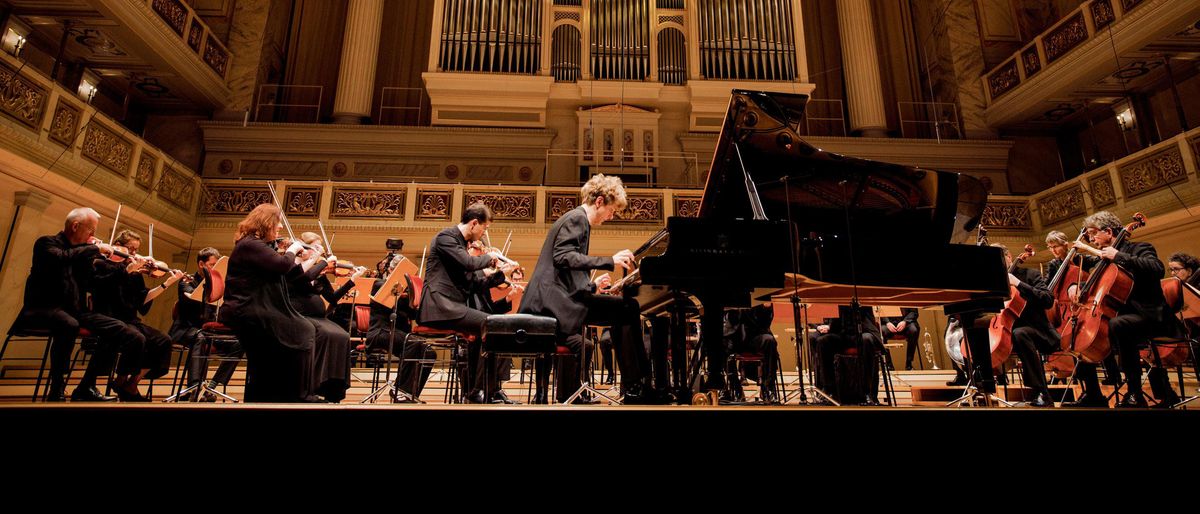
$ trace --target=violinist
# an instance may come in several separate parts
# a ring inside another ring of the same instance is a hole
[[[423,366],[419,360],[432,360],[437,357],[436,352],[428,346],[421,336],[411,335],[411,321],[416,313],[412,310],[410,302],[397,300],[393,309],[374,301],[370,302],[369,327],[366,336],[367,347],[374,349],[383,349],[392,348],[392,354],[401,359],[395,385],[398,391],[391,391],[393,403],[412,403],[419,399],[425,385],[432,371],[432,366]],[[379,277],[374,282],[371,292],[373,296],[384,286],[388,279],[405,257],[396,251],[392,251],[375,265]],[[396,317],[393,325],[391,317],[394,313]]]
[[[1045,311],[1053,305],[1054,300],[1041,273],[1035,270],[1018,266],[1014,268],[1012,253],[1004,246],[997,243],[990,246],[1002,248],[1005,256],[1006,266],[1012,270],[1008,275],[1010,285],[1017,288],[1020,295],[1027,303],[1012,327],[1013,351],[1017,353],[1021,361],[1024,383],[1033,390],[1034,397],[1028,404],[1034,407],[1053,407],[1053,401],[1048,390],[1042,356],[1051,354],[1059,349],[1060,335],[1052,328]]]
[[[139,316],[148,312],[156,298],[185,276],[179,270],[171,270],[170,275],[163,283],[147,289],[144,276],[156,263],[138,254],[141,246],[141,236],[130,230],[122,230],[113,241],[113,246],[127,254],[128,258],[97,259],[94,263],[95,275],[91,285],[93,310],[118,320],[142,335],[123,344],[119,368],[111,385],[121,401],[150,401],[139,393],[138,385],[141,380],[160,378],[169,371],[172,348],[171,339],[157,329],[144,324]]]
[[[1180,280],[1194,287],[1200,287],[1200,259],[1184,252],[1176,252],[1169,257],[1168,264],[1168,270],[1171,276]]]
[[[239,223],[235,236],[236,242],[229,259],[224,303],[219,313],[219,321],[233,330],[246,351],[247,367],[245,398],[246,402],[317,402],[312,393],[312,374],[316,329],[289,301],[287,278],[305,272],[315,264],[317,259],[307,258],[297,265],[297,256],[306,249],[301,242],[292,242],[283,255],[277,253],[272,243],[277,239],[282,216],[280,209],[272,204],[259,204]]]
[[[103,254],[112,254],[113,248],[93,237],[101,216],[91,208],[81,207],[72,210],[66,218],[63,230],[57,234],[39,237],[34,245],[31,269],[24,292],[24,304],[14,323],[14,329],[48,329],[51,334],[51,359],[49,401],[65,401],[66,376],[69,370],[72,350],[81,327],[88,329],[99,342],[96,353],[89,362],[83,377],[71,396],[73,401],[111,401],[117,399],[102,395],[95,387],[97,376],[107,375],[113,364],[118,346],[124,342],[144,340],[142,334],[112,318],[92,311],[88,306],[87,295],[94,272],[93,262]]]
[[[506,314],[512,311],[514,306],[512,300],[524,287],[517,283],[524,279],[524,271],[520,268],[514,268],[510,272],[511,277],[499,286],[489,288],[481,286],[489,281],[482,270],[476,271],[473,281],[476,285],[468,300],[468,305],[475,309],[491,314]],[[469,372],[462,377],[464,390],[468,390],[466,380],[470,377],[474,379],[476,384],[484,383],[489,391],[494,391],[490,398],[493,403],[515,404],[520,402],[510,399],[503,390],[502,383],[510,378],[512,360],[508,358],[494,359],[490,371],[491,383],[485,383],[488,377],[479,375],[483,374],[478,357],[478,352],[470,352],[468,366]],[[480,240],[469,243],[476,248],[470,253],[482,255],[497,249],[485,247]],[[502,296],[492,296],[500,288]]]
[[[333,306],[354,287],[353,278],[361,277],[366,270],[362,268],[352,269],[352,279],[336,290],[327,277],[329,273],[338,269],[337,256],[322,257],[325,242],[315,232],[300,233],[300,240],[316,249],[311,254],[317,260],[304,272],[289,277],[288,286],[289,299],[293,307],[313,325],[316,337],[314,351],[313,392],[328,401],[336,403],[344,399],[346,391],[349,387],[349,375],[351,342],[347,330],[326,318],[326,302]]]
[[[560,217],[550,228],[520,308],[521,313],[554,317],[558,320],[558,341],[583,358],[585,342],[582,330],[587,323],[609,326],[621,371],[622,389],[625,403],[650,403],[669,400],[666,395],[660,395],[651,387],[648,360],[641,335],[640,306],[634,297],[595,294],[611,286],[612,280],[607,272],[590,281],[588,271],[598,269],[613,270],[617,265],[629,270],[635,256],[628,250],[622,250],[609,257],[589,256],[591,228],[610,219],[628,203],[620,178],[596,174],[581,189],[582,205]],[[580,386],[579,363],[569,358],[559,372],[558,401],[565,401]]]
[[[206,359],[195,357],[201,355],[200,340],[199,334],[205,322],[214,321],[216,316],[216,306],[206,301],[211,291],[211,272],[221,256],[219,251],[211,246],[200,250],[197,255],[197,271],[191,276],[191,280],[181,281],[179,285],[175,320],[167,333],[172,340],[182,345],[190,347],[192,356],[187,373],[188,379],[187,387],[192,387],[206,379],[207,371]],[[220,363],[209,384],[209,389],[215,389],[228,383],[237,367],[237,360],[225,360]],[[222,346],[210,350],[225,356],[240,357],[243,353],[240,342],[232,339],[219,338],[214,343],[219,342]],[[192,300],[190,296],[198,286],[204,289],[201,301]],[[208,393],[199,400],[208,402],[215,401],[215,395]],[[191,398],[182,398],[181,401],[187,401]]]
[[[468,351],[477,357],[479,350],[479,338],[488,314],[467,304],[471,292],[497,286],[505,280],[505,271],[513,269],[511,265],[502,263],[501,256],[494,253],[472,256],[468,253],[468,243],[480,239],[492,222],[492,211],[485,204],[478,203],[465,207],[458,225],[441,230],[431,242],[429,255],[425,265],[425,285],[420,302],[418,322],[422,325],[438,329],[447,329],[475,336],[475,341],[469,345]],[[487,403],[504,399],[493,397],[498,391],[486,390],[482,372],[474,377],[475,388],[467,394],[467,401],[473,403]],[[474,272],[482,270],[479,276]]]
[[[1085,253],[1095,252],[1099,255],[1083,259],[1084,270],[1092,269],[1105,259],[1133,275],[1134,284],[1128,299],[1108,323],[1108,338],[1120,357],[1128,391],[1120,407],[1146,407],[1147,403],[1142,393],[1139,345],[1163,332],[1164,299],[1160,283],[1165,271],[1153,245],[1146,242],[1135,242],[1125,238],[1119,247],[1112,246],[1123,229],[1120,221],[1112,212],[1100,211],[1086,218],[1083,224],[1087,234],[1095,246],[1095,250],[1082,242],[1076,242],[1074,247]],[[1079,362],[1077,376],[1084,386],[1084,393],[1076,404],[1080,406],[1107,407],[1107,399],[1101,394],[1094,364]],[[1168,384],[1165,369],[1153,368],[1150,377],[1151,385],[1157,397],[1168,405],[1178,401]],[[1073,284],[1069,289],[1072,297],[1079,298],[1077,289]]]

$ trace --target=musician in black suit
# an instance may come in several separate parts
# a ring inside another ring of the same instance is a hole
[[[425,266],[425,283],[420,303],[418,323],[432,328],[452,330],[477,337],[467,348],[474,361],[478,358],[480,342],[478,338],[489,313],[469,306],[471,294],[502,284],[505,279],[504,272],[513,268],[503,263],[496,253],[473,256],[468,253],[468,243],[482,238],[492,220],[492,212],[485,204],[477,203],[465,208],[459,224],[440,231],[433,239]],[[502,392],[487,387],[484,373],[476,372],[472,378],[476,387],[466,395],[470,403],[505,402]]]
[[[629,270],[634,255],[626,248],[609,257],[589,256],[591,228],[608,220],[627,203],[624,187],[618,177],[595,175],[581,188],[582,205],[560,217],[549,231],[520,308],[521,313],[555,317],[558,321],[558,339],[582,359],[585,352],[584,325],[588,323],[609,326],[621,371],[622,388],[626,403],[651,402],[649,360],[641,337],[640,308],[635,298],[596,293],[605,290],[612,282],[607,272],[593,281],[589,279],[589,270],[613,270],[617,265]],[[579,363],[570,358],[559,371],[558,401],[565,401],[579,386]]]
[[[776,394],[777,376],[779,360],[777,342],[771,329],[774,312],[770,304],[762,304],[746,309],[727,309],[725,313],[724,329],[725,349],[727,353],[761,355],[761,369],[746,369],[747,378],[756,380],[760,386],[759,398],[766,403],[775,403],[779,400]],[[726,372],[729,377],[729,382],[740,395],[740,381],[738,369],[730,362]]]
[[[215,321],[217,311],[216,306],[207,302],[212,286],[211,271],[221,257],[219,251],[211,246],[199,250],[196,258],[197,270],[192,276],[192,281],[182,281],[178,288],[175,318],[168,332],[169,337],[174,341],[191,349],[187,373],[187,386],[192,387],[205,380],[207,375],[207,361],[201,354],[203,350],[199,334],[205,322]],[[238,364],[237,360],[225,360],[220,363],[209,384],[210,389],[215,389],[229,382]],[[233,339],[221,340],[221,347],[209,349],[225,356],[240,357],[243,353],[240,343]],[[192,300],[190,296],[197,288],[203,288],[201,301]],[[201,401],[215,401],[215,396],[209,392]],[[192,397],[181,397],[179,401],[188,401]]]
[[[1108,336],[1114,350],[1119,353],[1128,391],[1120,407],[1146,407],[1147,403],[1142,392],[1139,347],[1151,337],[1163,335],[1166,326],[1163,322],[1164,300],[1160,283],[1165,271],[1153,245],[1145,242],[1134,242],[1127,238],[1117,247],[1112,246],[1124,228],[1118,217],[1107,211],[1100,211],[1086,218],[1083,224],[1088,235],[1099,251],[1099,257],[1086,258],[1083,264],[1084,270],[1093,269],[1104,259],[1119,266],[1133,276],[1134,284],[1127,301],[1109,321]],[[1107,407],[1107,399],[1101,394],[1094,365],[1081,362],[1078,367],[1077,376],[1084,385],[1085,390],[1077,405],[1086,406]],[[1149,379],[1155,396],[1163,404],[1168,405],[1178,402],[1178,397],[1171,389],[1166,371],[1161,368],[1152,368]],[[1075,246],[1086,253],[1090,249],[1081,242]],[[1072,284],[1070,291],[1073,297],[1079,293]]]
[[[817,336],[814,342],[820,362],[818,385],[842,405],[852,404],[879,405],[877,395],[879,378],[878,355],[883,351],[881,331],[871,307],[862,306],[855,310],[848,306],[838,306],[838,316],[817,327]],[[837,355],[858,356],[853,369],[848,369],[848,376],[835,377],[835,359]],[[863,397],[851,396],[856,391],[862,391]]]
[[[91,310],[88,305],[87,295],[94,272],[94,260],[112,252],[112,248],[93,237],[99,222],[99,214],[92,209],[83,207],[72,210],[67,216],[63,230],[57,234],[40,237],[34,244],[31,270],[24,290],[24,305],[13,325],[13,329],[49,329],[51,336],[51,359],[49,401],[64,401],[67,375],[75,342],[81,327],[88,329],[99,343],[81,381],[70,397],[74,401],[109,401],[117,399],[102,395],[95,386],[97,376],[108,374],[114,363],[118,346],[124,343],[139,345],[144,341],[143,336],[119,321]]]
[[[1009,274],[1009,284],[1016,287],[1026,304],[1012,328],[1013,351],[1020,357],[1024,384],[1033,390],[1034,395],[1029,404],[1035,407],[1053,407],[1053,402],[1048,389],[1044,367],[1042,363],[1043,357],[1059,350],[1060,336],[1051,325],[1046,315],[1046,310],[1053,306],[1054,300],[1041,273],[1033,269],[1018,267]],[[1006,246],[997,244],[991,246],[1003,248],[1007,267],[1012,268],[1013,256]]]
[[[889,317],[884,320],[883,332],[890,338],[894,336],[903,337],[906,341],[906,353],[905,370],[913,370],[912,362],[918,347],[918,341],[920,333],[920,326],[918,320],[918,310],[914,308],[902,308],[902,317]]]
[[[1065,233],[1058,231],[1050,231],[1047,236],[1045,241],[1048,249],[1054,257],[1047,262],[1045,274],[1047,285],[1051,282],[1068,254],[1072,244]],[[1120,386],[1121,369],[1115,351],[1102,362],[1105,370],[1105,378],[1101,383],[1105,385]],[[1051,320],[1052,324],[1060,320]]]
[[[392,354],[400,358],[395,385],[399,392],[393,391],[391,394],[393,403],[412,403],[419,399],[431,373],[433,367],[420,364],[419,360],[431,360],[436,358],[436,352],[428,346],[422,336],[412,335],[412,320],[416,315],[406,297],[402,296],[395,300],[395,307],[391,308],[374,301],[370,302],[369,326],[366,336],[367,347],[375,349],[386,349],[390,346]],[[373,297],[384,285],[404,257],[397,253],[391,253],[378,264],[376,269],[381,271],[381,278],[375,280],[371,292]],[[394,326],[391,317],[393,312],[396,316]],[[397,280],[404,281],[403,276]]]

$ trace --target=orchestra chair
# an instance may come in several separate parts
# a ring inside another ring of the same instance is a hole
[[[198,335],[200,345],[198,354],[188,356],[193,359],[201,359],[206,373],[211,363],[216,362],[232,362],[245,363],[247,358],[228,356],[219,354],[213,355],[214,350],[221,346],[236,345],[239,341],[234,331],[217,320],[204,322]],[[211,393],[227,401],[237,403],[241,401],[227,394],[228,383],[224,386],[225,391],[218,391],[210,387],[208,380],[200,380],[197,384],[178,392],[164,400],[168,402],[174,401],[195,391],[191,397],[193,401],[201,401],[207,393]],[[217,303],[219,313],[219,304],[222,300],[225,287],[223,275],[218,270],[211,270],[209,274],[212,285],[208,303]]]
[[[418,380],[426,366],[432,369],[440,365],[448,366],[448,373],[444,399],[445,403],[461,403],[463,393],[459,378],[464,373],[462,368],[466,367],[466,345],[475,337],[458,331],[437,329],[414,323],[412,331],[401,342],[406,348],[411,336],[420,336],[427,347],[434,350],[439,356],[432,359],[418,358],[400,360],[401,363],[408,362],[416,363],[420,367],[414,375],[414,380]],[[424,283],[421,277],[406,273],[405,278],[408,283],[408,300],[413,312],[419,312]],[[373,402],[385,388],[395,388],[394,382],[390,378],[390,357],[385,374],[386,384],[363,400],[363,403]],[[390,341],[387,355],[391,355],[395,341]],[[420,398],[412,398],[418,402]],[[444,353],[446,357],[440,357]]]
[[[747,364],[757,365],[759,370],[759,377],[758,381],[760,388],[753,401],[764,402],[762,398],[762,384],[764,380],[763,373],[766,355],[760,352],[745,352],[741,353],[731,353],[727,360],[727,369],[736,369],[738,377],[745,377],[744,370]],[[777,402],[786,397],[786,389],[784,376],[780,358],[777,351],[773,357],[776,365],[776,381],[772,389]],[[739,380],[729,380],[727,376],[726,385],[732,398],[738,398],[745,396]]]
[[[1161,284],[1166,302],[1166,311],[1171,335],[1153,337],[1148,340],[1146,346],[1139,352],[1142,360],[1154,366],[1166,369],[1175,368],[1179,388],[1178,395],[1182,399],[1171,407],[1177,407],[1196,400],[1199,396],[1186,397],[1186,392],[1184,384],[1183,367],[1190,361],[1194,374],[1198,373],[1196,354],[1198,341],[1188,335],[1187,327],[1178,316],[1185,305],[1185,289],[1182,281],[1174,278],[1162,279]]]
[[[7,333],[3,346],[0,346],[0,364],[6,360],[10,361],[39,361],[40,363],[35,382],[35,387],[31,397],[31,402],[37,402],[40,396],[44,401],[49,392],[49,380],[47,376],[51,347],[51,334],[49,329],[21,326],[15,320]],[[36,344],[40,343],[44,345],[42,357],[16,357],[6,356],[10,343],[27,343]],[[86,341],[94,340],[89,331],[81,326],[77,340]],[[66,379],[70,380],[70,375],[74,368],[74,357]],[[0,377],[7,373],[7,369],[0,365]],[[46,388],[42,389],[43,380],[47,381]]]

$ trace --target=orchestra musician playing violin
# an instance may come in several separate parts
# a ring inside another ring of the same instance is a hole
[[[508,273],[511,277],[498,286],[490,288],[478,288],[470,294],[468,305],[475,309],[491,314],[507,314],[514,310],[513,300],[525,287],[519,283],[524,280],[524,270],[518,267],[513,269]],[[520,402],[510,399],[503,390],[502,383],[510,379],[512,364],[511,358],[497,358],[490,364],[491,374],[487,390],[495,392],[490,396],[492,403],[516,404]],[[470,252],[474,255],[483,254],[495,249],[486,247],[481,240],[470,243],[477,249]],[[470,355],[474,360],[468,361],[468,370],[479,374],[481,364],[476,355]],[[488,281],[483,270],[475,271],[475,284],[482,284]],[[479,381],[487,380],[487,377],[476,377]]]
[[[1093,256],[1083,259],[1084,270],[1093,269],[1103,260],[1116,265],[1133,276],[1133,285],[1128,299],[1108,322],[1108,337],[1115,351],[1119,352],[1128,391],[1120,407],[1146,407],[1147,403],[1142,392],[1139,347],[1150,338],[1161,335],[1165,327],[1163,321],[1164,299],[1160,283],[1165,271],[1153,245],[1146,242],[1134,242],[1125,237],[1118,246],[1114,246],[1123,229],[1120,220],[1111,212],[1101,211],[1085,218],[1083,225],[1095,247],[1079,242],[1074,243],[1075,248]],[[1077,376],[1084,386],[1084,393],[1076,404],[1080,406],[1107,407],[1107,399],[1101,394],[1094,365],[1081,361],[1078,366]],[[1157,397],[1168,405],[1178,401],[1168,384],[1166,370],[1151,371],[1150,380]],[[1079,290],[1072,284],[1069,291],[1072,297],[1078,298]]]
[[[432,328],[453,330],[476,337],[468,346],[470,360],[476,362],[480,353],[479,338],[489,313],[470,306],[468,302],[471,293],[497,286],[505,281],[505,272],[514,268],[502,256],[494,252],[476,256],[468,254],[468,243],[480,239],[492,222],[492,212],[484,203],[478,203],[465,207],[459,224],[440,231],[432,240],[428,257],[425,264],[425,284],[420,303],[418,324]],[[503,402],[504,398],[498,395],[498,391],[485,384],[485,374],[477,369],[473,377],[474,388],[466,396],[467,401],[473,403]]]
[[[316,400],[312,393],[312,375],[316,329],[289,301],[287,278],[311,269],[318,259],[313,257],[305,258],[298,265],[296,256],[305,254],[305,245],[294,241],[281,256],[274,246],[282,219],[281,209],[272,204],[259,204],[238,225],[235,237],[236,242],[229,259],[224,303],[219,313],[219,321],[234,331],[245,350],[247,358],[247,372],[245,398],[246,402],[311,402]]]
[[[157,329],[144,324],[140,317],[148,312],[156,298],[185,276],[180,270],[170,270],[167,279],[158,286],[147,288],[143,274],[159,269],[154,261],[139,255],[142,237],[130,230],[122,230],[113,241],[114,248],[123,250],[130,258],[100,259],[94,261],[95,275],[91,285],[93,310],[123,323],[143,336],[140,346],[134,342],[123,344],[119,369],[111,385],[121,401],[150,401],[139,393],[138,384],[143,379],[155,379],[166,375],[169,370],[172,348],[171,339]]]
[[[591,228],[602,224],[627,205],[626,194],[620,178],[596,174],[581,189],[582,205],[561,216],[550,228],[520,308],[521,313],[553,317],[558,320],[558,341],[583,359],[585,343],[583,329],[585,324],[609,325],[621,372],[621,380],[625,403],[648,403],[667,399],[657,397],[650,383],[649,361],[641,335],[640,308],[636,299],[619,295],[597,294],[606,290],[613,282],[606,272],[594,280],[589,280],[589,271],[598,269],[613,270],[617,266],[630,270],[634,256],[629,250],[622,250],[609,257],[589,256]],[[579,388],[579,361],[568,359],[559,372],[558,401],[564,401]]]
[[[192,387],[207,379],[207,359],[195,357],[202,354],[200,332],[205,322],[214,321],[216,316],[216,306],[206,300],[211,296],[212,286],[211,272],[220,258],[220,252],[211,246],[199,250],[196,259],[197,271],[191,275],[191,280],[184,280],[179,283],[175,318],[168,332],[169,337],[174,341],[191,349],[187,373],[187,387]],[[239,362],[230,359],[221,361],[209,384],[210,390],[228,384]],[[216,352],[223,356],[240,357],[243,353],[240,342],[232,339],[221,338],[214,341],[214,346],[219,343],[219,347],[210,348],[209,352]],[[193,300],[190,296],[198,288],[203,289],[200,301]],[[215,401],[215,396],[210,392],[198,400],[208,402]],[[192,397],[180,397],[180,401],[190,401]]]
[[[14,330],[29,329],[46,329],[51,333],[49,401],[64,401],[66,382],[73,349],[81,327],[86,328],[99,343],[95,354],[89,362],[83,377],[71,396],[72,401],[109,401],[117,399],[102,395],[95,387],[97,376],[108,374],[114,363],[118,345],[140,346],[145,341],[142,334],[115,319],[92,311],[88,305],[87,295],[94,272],[94,259],[113,253],[113,248],[93,237],[101,216],[91,208],[81,207],[72,210],[66,218],[63,230],[57,234],[40,237],[34,244],[31,270],[24,290],[24,304],[13,326]]]
[[[1053,402],[1048,389],[1042,356],[1051,354],[1059,349],[1060,336],[1052,327],[1046,315],[1046,310],[1053,306],[1054,300],[1041,273],[1036,270],[1015,266],[1012,254],[1008,248],[1000,244],[991,244],[1004,250],[1006,266],[1011,270],[1008,276],[1010,285],[1016,288],[1027,304],[1012,326],[1013,351],[1020,357],[1024,384],[1032,390],[1034,396],[1028,405],[1036,407],[1053,407]]]
[[[365,274],[366,268],[350,268],[352,278],[337,290],[327,277],[340,266],[335,255],[323,256],[324,242],[318,234],[304,231],[299,237],[304,243],[313,247],[317,260],[307,271],[288,277],[288,293],[291,304],[315,329],[313,392],[328,401],[338,403],[343,399],[350,384],[349,378],[351,342],[348,331],[327,318],[326,302],[330,305],[334,305],[355,286],[353,280]],[[286,247],[289,242],[286,238],[282,246]]]

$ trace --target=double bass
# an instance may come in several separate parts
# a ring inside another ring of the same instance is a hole
[[[1129,299],[1134,283],[1133,275],[1110,260],[1101,259],[1100,263],[1093,268],[1087,281],[1078,292],[1079,302],[1072,305],[1068,317],[1061,330],[1061,346],[1064,351],[1077,355],[1087,363],[1099,363],[1110,354],[1111,345],[1108,335],[1109,321]],[[1135,213],[1132,220],[1116,238],[1112,246],[1117,247],[1136,229],[1146,224],[1143,213]]]

